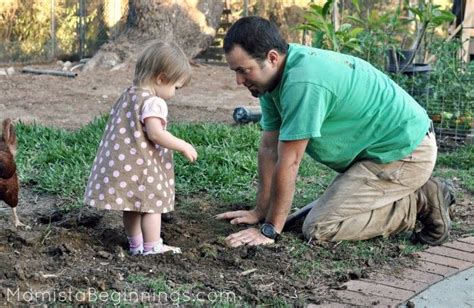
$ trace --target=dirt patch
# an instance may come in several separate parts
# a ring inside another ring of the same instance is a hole
[[[0,211],[1,228],[0,233],[0,303],[20,303],[27,304],[60,302],[94,304],[134,303],[138,298],[148,303],[179,304],[207,303],[292,304],[325,303],[333,300],[330,289],[339,287],[344,280],[364,278],[367,273],[386,265],[394,269],[401,264],[415,262],[411,257],[401,257],[405,248],[398,240],[386,241],[379,239],[367,241],[370,253],[358,255],[357,245],[344,243],[329,244],[304,242],[299,232],[287,232],[281,241],[269,247],[245,247],[229,249],[224,246],[223,239],[226,235],[244,228],[213,220],[214,215],[225,210],[246,208],[242,205],[221,204],[203,195],[183,200],[177,199],[176,211],[171,221],[163,225],[163,237],[167,243],[182,247],[183,255],[161,255],[142,257],[131,257],[126,254],[127,243],[119,213],[98,212],[88,209],[73,209],[65,212],[69,202],[58,197],[39,194],[29,187],[22,187],[19,209],[20,218],[32,228],[28,230],[17,230],[12,225],[9,209],[2,204]],[[44,75],[15,74],[9,77],[1,76],[0,89],[0,112],[3,117],[70,129],[81,127],[101,113],[107,113],[122,89],[130,83],[132,71],[129,67],[122,70],[84,73],[73,79]],[[232,111],[238,105],[258,105],[245,89],[236,86],[233,74],[227,67],[204,65],[194,68],[193,82],[169,102],[171,121],[190,122],[215,122],[232,123]],[[472,194],[465,192],[454,209],[455,217],[454,237],[462,236],[474,228],[474,214]]]
[[[130,65],[118,70],[98,70],[91,72],[80,72],[76,78],[70,78],[47,75],[20,74],[21,67],[16,67],[16,73],[10,76],[0,76],[0,113],[3,118],[8,117],[28,123],[35,122],[41,124],[71,129],[79,128],[89,122],[98,115],[109,112],[111,107],[124,89],[131,84],[133,69]],[[232,113],[234,108],[238,106],[258,106],[258,100],[252,97],[244,87],[237,86],[233,72],[227,67],[223,65],[199,65],[193,67],[193,77],[190,84],[178,91],[177,95],[169,101],[170,117],[170,122],[215,122],[232,123]],[[54,69],[54,66],[41,66],[40,68]]]
[[[38,194],[27,188],[23,188],[19,208],[20,218],[32,228],[16,230],[12,225],[9,209],[3,208],[0,214],[1,227],[0,234],[0,284],[2,288],[0,302],[21,303],[27,304],[60,302],[75,303],[134,303],[138,296],[147,303],[163,304],[218,303],[280,304],[287,303],[327,303],[334,299],[330,289],[337,289],[347,280],[367,277],[367,273],[387,266],[395,270],[401,266],[414,263],[414,258],[401,256],[405,247],[396,239],[388,242],[380,239],[367,241],[367,246],[372,255],[365,258],[353,243],[304,243],[299,232],[288,232],[278,244],[266,247],[243,247],[232,249],[224,247],[223,236],[243,228],[214,220],[212,216],[226,209],[240,209],[246,207],[241,205],[219,205],[203,196],[182,203],[179,198],[171,220],[163,225],[163,237],[166,242],[183,248],[183,255],[172,254],[132,257],[127,254],[127,244],[119,212],[106,212],[85,208],[62,211],[67,202],[56,197]],[[468,195],[458,203],[456,210],[454,237],[463,236],[473,225],[472,195]]]

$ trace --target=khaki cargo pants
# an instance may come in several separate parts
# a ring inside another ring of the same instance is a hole
[[[420,144],[413,153],[401,160],[386,164],[378,164],[369,160],[357,162],[344,173],[337,176],[320,198],[313,202],[314,206],[305,219],[303,226],[303,233],[307,239],[314,238],[324,241],[361,240],[380,236],[384,237],[414,228],[417,214],[417,195],[415,191],[427,182],[431,175],[436,161],[437,149],[434,133],[426,135]]]

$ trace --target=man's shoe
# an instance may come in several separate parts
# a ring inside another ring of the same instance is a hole
[[[431,177],[419,190],[418,220],[423,224],[422,230],[418,233],[416,235],[417,240],[424,244],[435,245],[439,245],[447,240],[451,229],[450,206],[455,203],[454,188],[452,184],[441,180],[437,178]]]

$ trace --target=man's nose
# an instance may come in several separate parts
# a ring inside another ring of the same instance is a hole
[[[246,79],[242,75],[237,73],[236,76],[236,81],[238,85],[240,85],[244,83]]]

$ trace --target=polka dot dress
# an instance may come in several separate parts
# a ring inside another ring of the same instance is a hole
[[[134,211],[145,213],[165,213],[173,210],[175,196],[173,154],[169,149],[156,145],[146,138],[146,129],[143,122],[143,110],[152,110],[152,115],[163,119],[166,124],[167,110],[166,103],[161,99],[142,89],[133,87],[126,90],[117,101],[113,108],[92,167],[85,194],[85,204],[97,208],[109,210]]]

